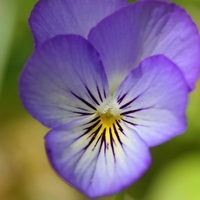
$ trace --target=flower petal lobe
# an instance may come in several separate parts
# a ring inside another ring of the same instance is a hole
[[[186,118],[185,114],[187,105],[188,93],[189,91],[183,75],[176,65],[165,57],[161,55],[159,56],[154,56],[147,59],[140,63],[139,67],[131,71],[130,73],[121,84],[114,95],[115,99],[122,99],[119,103],[122,119],[130,128],[134,129],[145,142],[150,146],[154,146],[166,141],[183,132],[186,127]]]
[[[157,1],[145,1],[143,2],[136,2],[122,9],[107,17],[91,30],[88,37],[90,41],[100,54],[107,74],[111,91],[114,92],[121,82],[133,68],[137,67],[141,61],[150,56],[162,54],[172,60],[180,69],[183,73],[190,89],[194,89],[197,80],[199,76],[200,64],[200,39],[197,27],[187,13],[180,7],[172,3]]]
[[[75,34],[80,35],[86,38],[89,30],[105,17],[126,5],[128,5],[128,1],[124,0],[79,0],[40,0],[35,6],[31,14],[29,21],[30,26],[35,39],[35,43],[37,46],[46,40],[57,35],[64,34]]]
[[[50,131],[45,138],[47,152],[50,162],[58,174],[68,182],[90,197],[93,198],[99,197],[105,195],[110,195],[121,190],[132,183],[140,177],[148,167],[151,160],[148,148],[144,142],[140,138],[135,131],[132,130],[121,121],[119,122],[124,134],[117,129],[119,129],[118,125],[114,125],[115,129],[111,127],[106,130],[101,128],[101,125],[97,123],[98,119],[93,116],[81,121],[74,121]],[[98,131],[95,126],[100,127]]]
[[[102,101],[109,97],[109,92],[107,78],[99,56],[93,47],[82,37],[73,35],[68,35],[66,36],[58,36],[46,42],[34,52],[32,56],[27,63],[21,76],[20,81],[20,93],[22,101],[31,114],[41,122],[51,128],[75,119],[86,117],[95,113],[97,108]]]

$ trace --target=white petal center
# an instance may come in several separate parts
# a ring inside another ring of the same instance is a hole
[[[97,109],[99,115],[105,114],[107,115],[111,115],[115,117],[116,116],[120,115],[120,111],[119,106],[115,99],[112,96],[110,97],[103,102],[104,103],[100,105]]]

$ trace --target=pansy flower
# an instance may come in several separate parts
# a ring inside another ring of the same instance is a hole
[[[45,125],[51,128],[50,132],[45,136],[46,151],[50,162],[57,173],[66,181],[90,197],[96,197],[112,194],[121,190],[135,181],[146,171],[152,159],[148,148],[162,143],[183,132],[186,127],[186,119],[185,112],[187,104],[188,94],[194,87],[198,77],[200,61],[200,41],[197,28],[187,13],[180,7],[172,3],[157,1],[143,1],[131,4],[121,0],[40,0],[36,5],[30,17],[30,24],[35,40],[36,49],[26,64],[20,79],[20,93],[22,101],[29,112],[38,120]]]

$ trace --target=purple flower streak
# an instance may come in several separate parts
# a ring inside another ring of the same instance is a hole
[[[45,137],[46,151],[51,164],[59,175],[69,183],[90,197],[97,197],[105,195],[110,195],[119,191],[136,181],[149,167],[151,160],[149,148],[162,143],[183,132],[186,128],[186,121],[185,112],[187,104],[188,94],[194,87],[198,77],[200,62],[200,40],[196,25],[192,21],[190,17],[183,9],[172,3],[157,1],[143,1],[131,4],[123,0],[57,0],[40,0],[33,10],[29,21],[35,41],[36,49],[28,61],[22,73],[20,80],[20,93],[22,101],[29,112],[39,121],[52,129]]]

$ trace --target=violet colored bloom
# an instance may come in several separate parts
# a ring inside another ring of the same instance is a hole
[[[135,181],[147,170],[151,161],[149,148],[162,143],[183,132],[186,128],[186,118],[185,113],[189,91],[193,89],[198,77],[200,62],[200,40],[196,25],[192,21],[190,17],[183,9],[172,3],[153,1],[146,1],[130,4],[122,0],[40,0],[36,5],[31,15],[30,24],[35,39],[36,49],[26,65],[20,79],[20,93],[22,101],[29,112],[39,121],[52,129],[45,137],[46,152],[53,167],[62,178],[90,197],[96,197],[113,194],[121,190]]]

